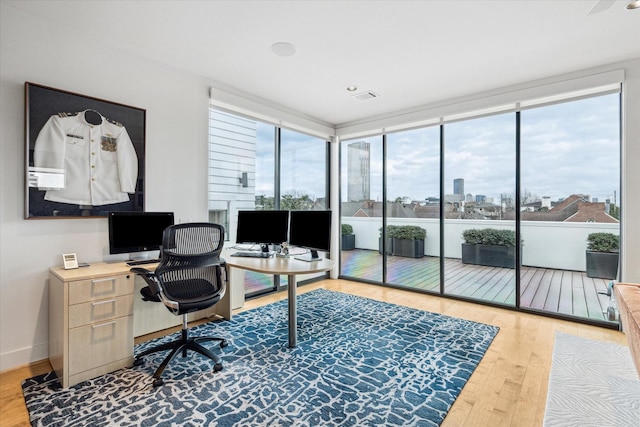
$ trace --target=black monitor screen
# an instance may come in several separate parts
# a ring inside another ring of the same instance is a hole
[[[275,244],[279,244],[287,241],[288,233],[289,212],[281,210],[257,210],[253,211],[238,211],[238,215],[236,243]]]
[[[109,232],[109,248],[110,254],[115,254],[137,252],[150,251],[159,249],[162,243],[163,230],[174,223],[174,214],[171,212],[143,212],[137,211],[129,212],[121,211],[119,212],[109,212],[108,216]]]
[[[331,239],[331,211],[307,211],[290,211],[289,245],[294,246],[303,247],[311,250],[311,259],[318,259],[317,251],[329,252]]]

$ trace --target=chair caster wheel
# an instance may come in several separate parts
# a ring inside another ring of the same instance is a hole
[[[218,363],[214,365],[213,370],[215,372],[221,371],[223,369],[223,365],[220,363]]]
[[[164,384],[164,382],[162,378],[155,378],[152,384],[154,388],[160,386]]]
[[[220,343],[220,348],[224,348],[224,347],[228,346],[228,344],[227,340],[222,340]]]
[[[136,358],[134,361],[133,365],[136,366],[140,366],[144,364],[144,359],[140,358]]]

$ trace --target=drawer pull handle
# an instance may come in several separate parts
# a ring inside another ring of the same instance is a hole
[[[116,301],[115,299],[110,299],[112,300],[107,300],[103,301],[95,302],[92,303],[92,306],[96,306],[104,304],[113,303],[117,302]]]
[[[117,279],[114,277],[112,277],[110,278],[96,279],[92,280],[92,283],[97,284],[103,282],[113,281]]]
[[[116,323],[115,319],[114,321],[107,322],[100,324],[92,325],[93,330],[94,329],[102,327],[111,325]]]
[[[91,294],[95,296],[102,296],[100,295],[108,296],[112,294],[116,293],[116,286],[117,278],[113,277],[108,278],[95,279],[91,281]]]

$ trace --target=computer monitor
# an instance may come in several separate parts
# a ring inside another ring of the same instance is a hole
[[[289,212],[282,210],[255,210],[253,211],[238,211],[238,217],[236,239],[236,243],[246,243],[259,244],[263,252],[269,252],[269,244],[280,244],[287,241],[288,233]]]
[[[108,213],[109,239],[109,250],[110,254],[132,253],[140,253],[148,251],[158,250],[162,244],[163,230],[174,223],[174,216],[173,212],[152,212],[130,211],[115,211]],[[144,258],[144,256],[138,256],[138,258]]]
[[[310,257],[305,256],[295,258],[307,261],[313,261],[321,259],[318,254],[318,251],[329,252],[331,240],[331,211],[326,210],[320,211],[307,210],[305,211],[290,211],[289,239],[289,245],[305,248],[310,250]]]

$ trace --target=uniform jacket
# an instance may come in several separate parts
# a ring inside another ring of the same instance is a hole
[[[60,113],[49,118],[37,137],[34,149],[34,167],[59,169],[64,171],[64,188],[48,188],[45,196],[46,200],[73,204],[97,206],[129,201],[128,193],[133,193],[136,187],[138,163],[136,152],[124,126],[101,117],[103,124],[95,125],[86,122],[84,112],[78,113]]]

